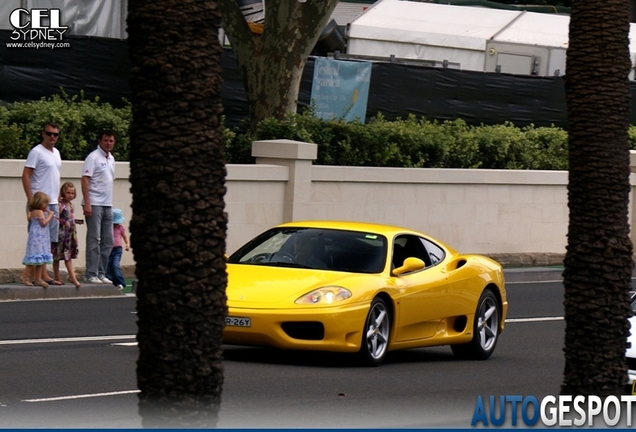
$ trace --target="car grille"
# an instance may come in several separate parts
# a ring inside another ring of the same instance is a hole
[[[289,336],[295,339],[308,340],[322,340],[324,337],[324,327],[322,323],[318,322],[284,322],[281,326],[284,332]]]

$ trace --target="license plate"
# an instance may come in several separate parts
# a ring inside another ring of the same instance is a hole
[[[251,327],[251,319],[246,317],[234,317],[228,316],[225,320],[225,325],[228,326],[247,327]]]

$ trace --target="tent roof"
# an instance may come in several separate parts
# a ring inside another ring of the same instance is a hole
[[[477,50],[484,50],[488,40],[493,40],[553,47],[567,48],[569,16],[563,15],[551,15],[524,11],[492,9],[481,7],[447,5],[399,0],[380,0],[352,22],[349,31],[349,38],[368,39]]]
[[[565,15],[549,15],[540,13],[526,12],[520,12],[519,17],[512,23],[500,31],[492,40],[503,42],[519,43],[527,45],[533,45],[568,48],[569,16]]]

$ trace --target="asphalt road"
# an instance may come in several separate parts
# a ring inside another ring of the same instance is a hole
[[[359,367],[348,356],[340,354],[294,352],[242,347],[225,347],[225,369],[222,405],[218,427],[274,428],[307,427],[339,428],[400,427],[469,427],[478,396],[518,394],[540,397],[558,393],[564,364],[562,350],[564,327],[562,306],[563,288],[560,282],[508,284],[510,308],[506,328],[491,359],[480,362],[456,360],[448,346],[390,353],[385,364],[378,368]],[[137,347],[126,343],[135,342],[135,297],[123,298],[0,302],[0,428],[18,427],[115,428],[142,426],[137,411],[135,367]]]

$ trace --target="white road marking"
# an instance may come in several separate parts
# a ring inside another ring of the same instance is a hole
[[[0,345],[34,344],[37,343],[52,343],[75,342],[100,341],[117,340],[135,339],[137,335],[116,335],[112,336],[104,336],[82,337],[53,338],[39,339],[10,340],[0,340]]]
[[[538,317],[534,318],[526,318],[510,319],[506,319],[505,322],[507,323],[528,322],[533,322],[554,321],[560,321],[564,320],[564,317]]]
[[[139,390],[130,390],[124,391],[101,393],[89,394],[57,397],[36,399],[27,399],[21,401],[31,403],[56,401],[69,400],[87,398],[99,397],[119,395],[139,393]]]

